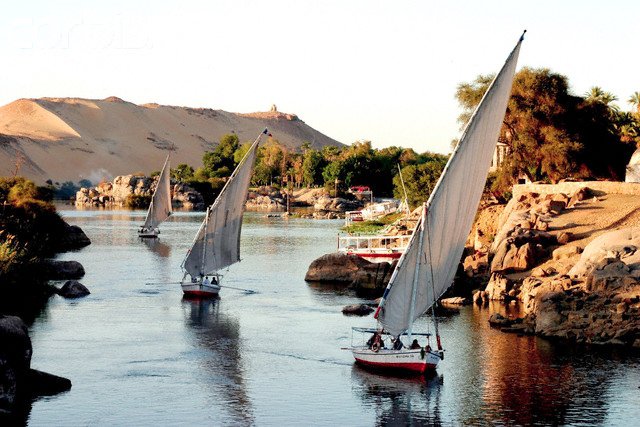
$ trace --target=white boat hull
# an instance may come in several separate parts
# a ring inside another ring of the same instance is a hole
[[[367,347],[352,348],[353,355],[357,363],[366,367],[378,370],[395,371],[420,374],[430,370],[435,370],[441,359],[437,353],[429,352],[422,349],[403,349],[399,350],[381,349],[376,352]]]
[[[156,228],[157,229],[141,231],[138,232],[138,236],[141,238],[158,238],[160,231]]]
[[[214,297],[218,295],[221,288],[218,284],[204,284],[198,281],[199,282],[194,283],[190,281],[182,281],[181,285],[184,295],[188,297],[197,297],[201,298]]]

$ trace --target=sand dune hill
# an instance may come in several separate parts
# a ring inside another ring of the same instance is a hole
[[[204,152],[213,148],[224,134],[235,132],[242,142],[252,141],[264,127],[268,127],[274,138],[291,150],[297,150],[305,140],[316,148],[340,143],[313,129],[296,116],[275,111],[262,113],[239,114],[218,110],[168,106],[153,104],[137,105],[115,97],[102,100],[66,98],[20,99],[0,108],[0,176],[11,175],[15,169],[16,159],[21,159],[20,174],[40,182],[50,179],[57,181],[88,179],[94,182],[120,175],[138,172],[148,173],[160,169],[166,155],[172,148],[172,165],[186,163],[196,167],[200,166]]]

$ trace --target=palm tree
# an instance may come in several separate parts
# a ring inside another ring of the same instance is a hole
[[[617,108],[617,107],[609,105],[613,102],[619,100],[616,96],[609,92],[604,91],[599,86],[593,86],[585,95],[586,100],[592,102],[600,102],[612,108]]]
[[[585,99],[590,102],[602,101],[601,100],[602,96],[606,93],[600,87],[596,86],[593,86],[589,91],[585,93]]]
[[[628,102],[634,106],[635,106],[636,110],[636,114],[640,115],[640,92],[636,91],[631,96],[628,100]]]
[[[602,103],[608,108],[610,117],[615,118],[619,114],[620,108],[612,102],[619,100],[616,96],[610,92],[606,92],[601,88],[597,86],[593,86],[585,95],[585,101],[592,103]]]

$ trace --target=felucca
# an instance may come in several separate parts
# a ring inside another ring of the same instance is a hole
[[[244,206],[247,198],[249,185],[257,154],[257,148],[262,135],[270,135],[266,128],[255,140],[228,180],[213,204],[207,208],[205,217],[191,247],[182,264],[184,274],[181,284],[185,296],[210,297],[217,295],[221,288],[220,283],[222,276],[218,271],[240,261],[240,239]]]
[[[159,176],[158,182],[151,201],[144,224],[139,228],[138,233],[139,237],[144,238],[157,238],[160,233],[158,226],[172,214],[172,207],[170,187],[170,171],[169,154],[166,159],[162,170]]]
[[[372,335],[366,344],[350,347],[356,362],[370,368],[422,373],[430,369],[435,369],[444,356],[435,315],[433,315],[437,349],[430,348],[430,333],[416,333],[411,329],[415,320],[435,305],[437,301],[451,285],[478,207],[509,99],[519,51],[524,37],[524,33],[486,92],[467,125],[427,202],[423,205],[422,214],[405,251],[400,258],[374,316],[378,323],[377,328],[353,328],[354,331]],[[423,337],[427,338],[425,345],[418,342]]]

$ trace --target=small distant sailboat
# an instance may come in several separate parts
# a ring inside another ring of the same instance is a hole
[[[431,333],[413,333],[412,328],[414,321],[434,305],[449,287],[452,282],[477,210],[501,127],[510,95],[523,34],[504,65],[491,84],[466,127],[458,145],[453,152],[427,202],[423,205],[422,214],[405,251],[400,258],[374,316],[378,321],[377,329],[353,328],[358,333],[373,334],[366,345],[352,346],[351,350],[357,363],[370,368],[420,373],[435,369],[444,356],[435,315],[433,316],[438,350],[433,350],[429,343]],[[421,346],[415,336],[426,336],[427,342],[425,346]],[[389,348],[385,348],[385,337],[389,341]],[[410,345],[401,343],[404,336]]]
[[[138,231],[139,238],[157,238],[160,233],[158,226],[172,214],[172,207],[170,185],[170,164],[168,155],[166,159],[162,170],[160,174],[156,188],[152,197],[145,221]]]
[[[210,297],[217,295],[221,288],[220,284],[221,276],[218,271],[240,261],[240,239],[244,206],[247,198],[249,185],[257,154],[257,148],[262,135],[270,135],[266,128],[255,140],[228,180],[213,204],[207,208],[206,215],[193,243],[182,264],[184,274],[181,284],[185,296]]]

